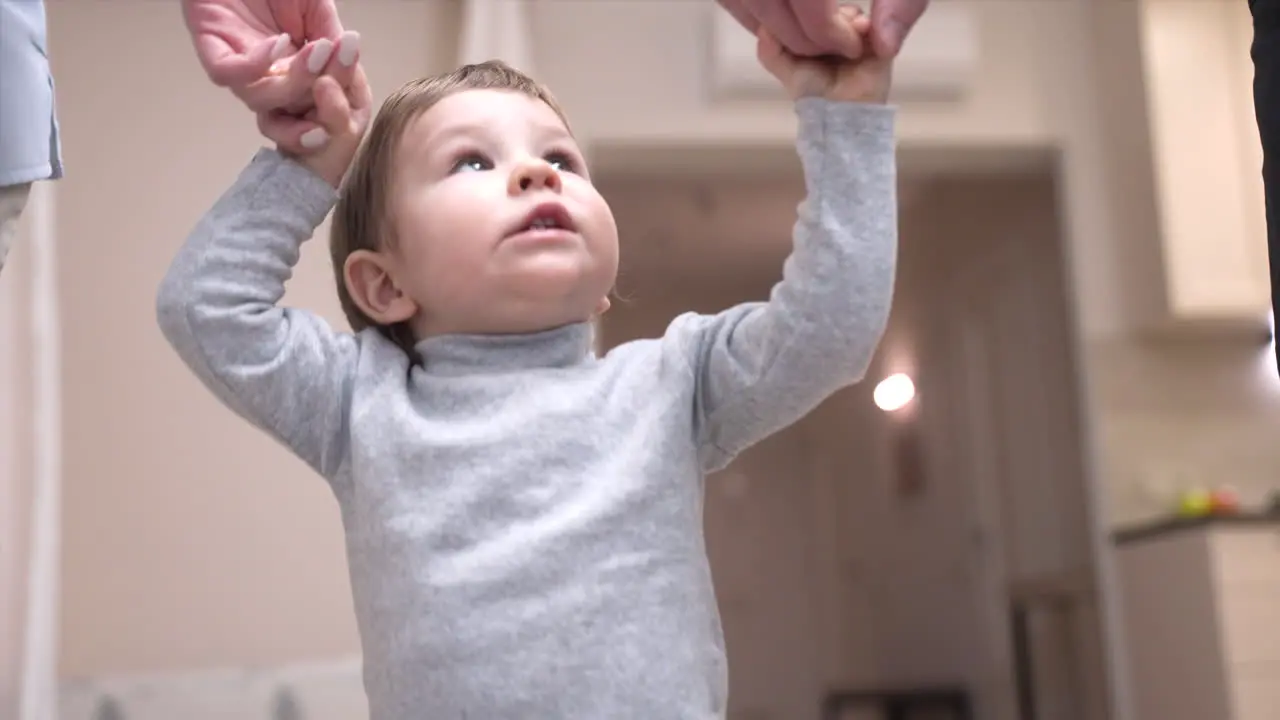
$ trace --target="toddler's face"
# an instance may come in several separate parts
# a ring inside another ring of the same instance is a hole
[[[590,181],[581,152],[554,110],[538,99],[506,90],[465,90],[441,100],[408,127],[397,156],[391,202],[395,236],[391,272],[399,288],[417,303],[418,312],[412,323],[418,337],[449,332],[492,333],[532,332],[583,320],[604,309],[618,269],[618,236],[611,210]]]

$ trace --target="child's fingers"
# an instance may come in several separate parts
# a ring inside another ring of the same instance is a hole
[[[247,93],[251,95],[250,105],[261,110],[285,110],[299,115],[311,107],[311,88],[317,77],[329,64],[334,55],[334,43],[327,39],[321,39],[307,44],[301,51],[294,55],[276,62],[265,77],[248,88]]]
[[[757,33],[757,57],[763,68],[785,85],[789,83],[796,66],[796,61],[769,30],[761,26]]]
[[[316,110],[315,115],[317,121],[331,137],[358,134],[359,130],[354,120],[351,104],[344,90],[332,77],[325,76],[317,79],[314,88],[314,94]]]
[[[258,114],[259,130],[284,150],[295,155],[303,156],[312,153],[328,144],[332,138],[361,133],[369,115],[368,110],[372,104],[372,95],[363,70],[356,65],[350,89],[344,92],[330,75],[318,78],[313,88],[312,100],[316,107],[303,118],[280,112]]]
[[[352,81],[348,87],[347,94],[351,107],[354,111],[369,110],[373,104],[373,95],[366,76],[362,68],[358,64],[354,70]]]
[[[762,66],[775,77],[793,98],[820,95],[831,83],[831,71],[823,60],[803,59],[795,57],[784,48],[777,39],[762,27],[758,34],[757,56]]]

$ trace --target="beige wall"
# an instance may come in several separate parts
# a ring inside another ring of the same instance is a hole
[[[34,435],[30,416],[34,395],[32,383],[22,381],[33,376],[32,318],[28,312],[35,287],[32,281],[33,252],[31,247],[34,212],[27,212],[22,219],[17,242],[6,264],[5,275],[0,280],[0,637],[7,640],[0,643],[0,714],[15,712],[16,708],[28,588],[25,582],[31,525],[28,511],[32,498],[32,478],[35,468]]]
[[[65,141],[67,178],[58,185],[64,319],[65,475],[62,668],[65,674],[127,672],[236,663],[271,663],[348,654],[357,648],[338,514],[325,484],[262,435],[225,413],[178,362],[155,328],[154,296],[162,274],[192,224],[243,167],[259,143],[252,118],[229,96],[204,80],[183,30],[178,3],[49,3],[52,49]],[[411,78],[450,67],[454,4],[431,2],[370,2],[343,5],[344,21],[362,32],[370,81],[380,95]],[[308,248],[288,298],[339,319],[324,247],[320,242]]]
[[[59,186],[58,226],[62,263],[66,472],[62,667],[67,675],[240,663],[265,663],[352,652],[356,646],[336,508],[319,481],[272,443],[219,408],[165,347],[153,323],[152,294],[178,242],[258,145],[252,122],[229,96],[206,83],[191,54],[175,4],[125,0],[109,3],[50,3],[50,20],[69,175]],[[1135,4],[1126,2],[1015,3],[987,0],[971,3],[981,23],[982,71],[964,102],[904,108],[901,137],[909,152],[961,146],[1057,152],[1066,174],[1061,189],[1080,326],[1086,336],[1095,416],[1102,438],[1102,478],[1114,506],[1125,509],[1133,472],[1173,458],[1227,444],[1255,478],[1270,460],[1262,428],[1275,411],[1269,400],[1215,408],[1248,433],[1202,432],[1201,395],[1169,414],[1167,387],[1226,387],[1213,397],[1254,398],[1257,381],[1225,359],[1181,362],[1176,354],[1117,339],[1162,296],[1155,208]],[[715,141],[771,147],[786,144],[793,123],[786,108],[759,102],[712,106],[703,98],[700,4],[683,0],[645,2],[544,0],[537,11],[539,73],[557,90],[605,167],[637,158],[627,147],[666,146],[648,157],[680,158],[682,146]],[[454,2],[343,3],[344,20],[364,34],[368,71],[379,95],[411,77],[450,66],[456,14]],[[290,300],[338,318],[324,252],[312,245],[290,287]],[[1164,376],[1150,370],[1170,363]]]
[[[1142,215],[1159,227],[1166,263],[1150,267],[1163,274],[1168,308],[1183,308],[1185,317],[1220,315],[1225,307],[1260,316],[1267,303],[1265,228],[1260,178],[1261,157],[1250,94],[1252,68],[1248,53],[1251,29],[1245,3],[1205,3],[1192,0],[1149,0],[1138,5],[1146,22],[1142,37],[1148,71],[1146,89],[1154,184],[1142,196],[1154,199],[1155,215]],[[1257,499],[1280,486],[1275,475],[1280,457],[1274,438],[1280,411],[1280,380],[1255,327],[1241,332],[1198,332],[1113,335],[1090,334],[1084,347],[1094,396],[1098,454],[1114,523],[1127,523],[1169,511],[1181,489],[1222,484],[1236,485],[1246,499]],[[1196,60],[1188,65],[1187,42],[1197,44]],[[1141,273],[1133,266],[1118,279],[1127,282]]]

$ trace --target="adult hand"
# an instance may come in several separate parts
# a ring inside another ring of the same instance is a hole
[[[849,32],[846,24],[837,21],[837,0],[716,0],[750,32],[757,33],[762,25],[794,56],[840,55],[851,58],[860,57],[862,50],[861,38]],[[907,34],[923,13],[929,0],[872,0],[870,38],[874,50],[879,57],[891,58],[897,55]]]
[[[876,54],[881,57],[895,57],[900,51],[905,39],[927,8],[929,0],[873,0],[871,8],[871,43]]]
[[[313,86],[320,74],[331,74],[343,89],[352,85],[359,49],[359,36],[344,32],[333,0],[183,0],[184,18],[203,69],[214,84],[228,88],[257,115],[263,134],[292,152],[302,151],[300,138],[318,125],[302,117],[314,108]]]
[[[850,32],[847,23],[837,22],[838,0],[716,0],[751,33],[757,34],[762,26],[792,55],[803,56],[840,55],[851,58],[860,57],[862,49],[861,38]]]

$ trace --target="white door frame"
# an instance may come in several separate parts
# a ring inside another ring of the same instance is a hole
[[[28,256],[8,265],[9,271],[20,276],[0,279],[0,507],[4,514],[0,526],[15,534],[19,513],[28,513],[26,543],[2,542],[0,548],[27,548],[25,563],[12,551],[0,555],[0,575],[9,594],[0,594],[0,608],[9,616],[20,592],[26,597],[19,633],[21,648],[17,668],[17,701],[19,720],[56,720],[57,716],[61,465],[61,412],[60,315],[58,297],[55,221],[55,183],[37,182],[32,188],[15,245],[22,245],[12,254]],[[20,481],[30,485],[30,504],[19,508],[16,501]],[[31,478],[20,478],[23,456],[30,457]],[[31,397],[31,407],[20,407],[18,398]],[[19,568],[25,568],[26,581],[18,581]],[[20,430],[25,423],[31,429],[30,435]],[[19,448],[30,437],[31,447]],[[30,395],[19,390],[30,387]]]

